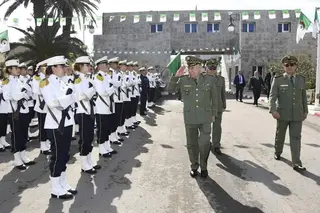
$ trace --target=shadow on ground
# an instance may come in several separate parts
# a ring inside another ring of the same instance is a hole
[[[259,182],[262,183],[272,191],[280,195],[287,196],[291,194],[291,191],[285,186],[275,182],[276,181],[281,179],[271,172],[251,161],[247,160],[242,161],[228,155],[224,154],[216,158],[221,162],[216,164],[217,166],[227,172],[239,178],[249,181]]]

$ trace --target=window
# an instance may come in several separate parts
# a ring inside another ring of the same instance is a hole
[[[255,32],[255,22],[250,22],[252,23],[243,23],[242,26],[242,32]]]
[[[220,28],[220,23],[215,23],[211,24],[207,24],[207,32],[219,32]]]
[[[152,24],[151,27],[151,33],[153,33],[162,32],[163,28],[162,24]]]
[[[261,77],[263,73],[263,67],[262,66],[258,66],[258,72]]]
[[[196,33],[197,31],[197,24],[196,23],[188,24],[190,23],[186,24],[185,25],[185,33]]]
[[[278,32],[290,32],[291,30],[291,24],[289,23],[279,23],[278,26]]]

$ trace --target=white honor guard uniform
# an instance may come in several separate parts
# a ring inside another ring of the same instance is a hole
[[[88,80],[90,60],[89,56],[81,56],[76,59],[75,64],[77,64],[75,67],[75,73],[74,86],[76,101],[77,108],[76,113],[76,119],[78,123],[80,136],[79,147],[81,162],[82,172],[85,172],[89,174],[95,174],[97,173],[96,169],[100,169],[102,167],[94,164],[91,157],[92,147],[93,149],[92,143],[94,139],[95,112],[94,109],[95,104],[94,101],[94,96],[96,92],[92,83]]]
[[[19,80],[24,84],[28,84],[29,85],[31,89],[27,94],[29,95],[29,99],[27,101],[29,109],[29,126],[30,126],[32,118],[33,120],[34,114],[34,104],[32,88],[32,79],[27,73],[27,67],[25,63],[21,63],[18,67],[20,68],[20,73],[22,73],[22,69],[24,69],[25,73],[24,73],[19,76]],[[34,131],[36,132],[31,132],[29,127],[28,136],[30,138],[35,138],[38,136],[39,132],[39,130]],[[36,123],[31,126],[35,126],[38,124]]]
[[[121,91],[121,95],[124,102],[123,111],[121,120],[121,124],[124,126],[122,128],[134,129],[133,123],[131,123],[129,119],[131,116],[132,109],[131,98],[131,88],[132,82],[128,71],[127,70],[123,70],[119,72],[122,74],[123,81],[122,82]],[[127,60],[122,60],[124,61],[120,61],[119,64],[120,66],[123,65],[127,66]]]
[[[146,70],[148,70],[147,76],[149,80],[149,87],[148,102],[147,107],[153,107],[155,105],[154,102],[155,93],[156,83],[155,79],[152,72],[154,68],[152,67],[150,67]]]
[[[36,67],[36,69],[37,73],[33,76],[32,87],[33,95],[35,99],[35,105],[34,109],[37,113],[38,121],[39,134],[40,146],[40,152],[45,155],[49,155],[51,153],[50,151],[50,147],[51,145],[48,137],[47,136],[47,132],[44,128],[45,121],[48,110],[47,109],[47,104],[46,104],[40,91],[40,82],[47,77],[45,75],[44,73],[46,68],[47,63],[45,59],[44,61],[38,63]]]
[[[0,80],[0,152],[4,152],[6,149],[10,149],[11,147],[11,145],[10,144],[6,142],[7,129],[8,123],[8,109],[9,107],[8,102],[6,102],[3,96],[3,88],[2,83],[7,79],[4,79]]]
[[[122,74],[117,70],[112,69],[114,68],[110,68],[110,70],[112,73],[112,84],[115,89],[114,101],[115,103],[115,113],[116,119],[115,117],[117,124],[117,128],[116,133],[121,135],[124,136],[128,136],[129,134],[129,132],[125,129],[124,125],[123,112],[123,108],[124,102],[122,92],[123,83],[123,79]],[[119,58],[117,57],[115,58],[109,59],[108,62],[110,64],[114,63],[119,64]]]
[[[72,127],[74,123],[74,117],[71,109],[71,105],[74,104],[75,100],[74,94],[71,88],[60,79],[63,77],[64,67],[67,60],[62,56],[55,56],[47,60],[47,71],[52,73],[46,73],[50,76],[40,82],[40,90],[47,105],[48,112],[45,121],[44,127],[47,131],[48,136],[51,143],[51,148],[52,152],[50,160],[50,177],[52,184],[52,189],[51,194],[53,198],[70,199],[78,192],[68,185],[66,179],[66,166],[69,159],[69,153],[72,136]],[[59,77],[53,73],[53,69],[61,76]]]
[[[141,122],[137,120],[136,115],[138,107],[140,96],[140,89],[139,85],[141,84],[140,77],[137,71],[138,71],[138,62],[133,62],[133,68],[134,68],[132,72],[131,73],[133,81],[133,87],[134,105],[134,109],[132,118],[133,122],[135,125],[139,125],[140,123]]]
[[[110,157],[117,152],[111,148],[109,135],[110,135],[113,128],[113,124],[115,121],[114,116],[115,108],[115,104],[113,100],[113,96],[115,92],[115,89],[111,83],[111,78],[103,71],[99,70],[95,75],[94,80],[94,86],[96,90],[97,95],[95,103],[96,104],[95,109],[96,113],[97,131],[97,139],[99,146],[99,155],[103,157]],[[101,59],[96,62],[96,66],[102,63],[107,63],[106,60]]]
[[[29,99],[29,95],[28,95],[31,91],[31,87],[27,84],[22,82],[19,78],[19,76],[14,76],[14,72],[9,74],[9,78],[3,81],[3,96],[9,106],[8,108],[9,118],[11,124],[12,136],[11,134],[12,147],[12,151],[14,154],[14,164],[17,168],[22,170],[26,169],[26,165],[33,165],[35,162],[28,159],[26,155],[26,144],[28,140],[29,114],[29,109],[27,100]],[[6,69],[16,69],[19,65],[19,60],[10,60],[5,62]]]

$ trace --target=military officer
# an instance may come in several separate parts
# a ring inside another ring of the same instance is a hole
[[[146,107],[148,98],[149,86],[149,80],[147,76],[146,77],[147,72],[145,67],[141,67],[139,70],[140,74],[140,78],[141,84],[140,83],[141,88],[140,99],[140,115],[143,116],[147,115],[146,112],[147,112],[147,108]]]
[[[296,57],[288,55],[281,60],[285,73],[275,77],[272,83],[270,97],[270,113],[272,114],[273,118],[277,120],[277,127],[275,141],[275,159],[280,161],[283,148],[287,128],[289,125],[290,146],[292,158],[292,164],[295,171],[301,172],[305,170],[300,159],[301,141],[302,122],[305,120],[308,114],[308,109],[306,91],[306,84],[305,79],[303,76],[296,74],[296,72],[298,61]]]
[[[147,72],[148,70],[147,76],[149,80],[149,89],[148,98],[147,107],[150,108],[154,107],[155,106],[154,102],[156,86],[156,82],[154,74],[154,69],[151,65],[151,67],[148,67]]]
[[[220,62],[219,61],[215,59],[210,59],[212,60],[207,61],[206,66],[207,74],[214,76],[216,79],[217,85],[216,83],[217,94],[218,104],[217,111],[217,115],[215,119],[215,122],[213,122],[212,129],[212,142],[215,154],[221,155],[221,148],[220,150],[221,144],[220,145],[221,135],[221,130],[222,132],[221,124],[223,111],[226,109],[225,84],[225,80],[223,76],[217,74],[217,68]]]
[[[206,178],[208,175],[207,166],[207,162],[210,151],[210,143],[211,123],[214,122],[217,115],[217,107],[218,103],[216,87],[216,79],[209,75],[201,74],[202,60],[196,57],[191,56],[187,56],[186,60],[188,67],[189,75],[183,75],[179,73],[170,80],[169,90],[180,88],[184,106],[183,110],[187,142],[187,148],[191,165],[191,169],[190,173],[191,177],[195,177],[198,173],[197,171],[200,165],[201,171],[201,177]],[[176,84],[174,82],[178,76],[179,78]],[[199,154],[200,156],[200,163],[199,162]]]
[[[140,76],[138,68],[139,66],[138,61],[134,62],[133,63],[133,69],[132,73],[134,82],[134,96],[135,94],[134,102],[133,119],[135,125],[141,124],[139,123],[141,122],[137,120],[136,115],[138,107],[140,96],[140,90],[139,86],[141,82],[140,81]]]

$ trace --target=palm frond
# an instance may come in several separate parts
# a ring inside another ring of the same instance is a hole
[[[10,16],[22,3],[21,1],[16,1],[11,5],[9,6],[4,16],[6,18]]]

